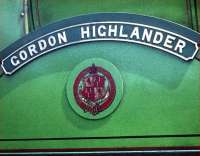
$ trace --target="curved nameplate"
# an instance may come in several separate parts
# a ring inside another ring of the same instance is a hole
[[[155,48],[171,54],[176,56],[186,61],[194,59],[195,56],[198,50],[198,46],[197,44],[200,38],[200,34],[188,28],[172,22],[158,18],[139,15],[134,14],[120,13],[97,13],[99,14],[94,14],[79,16],[57,22],[41,28],[34,32],[29,34],[15,42],[5,49],[0,53],[0,60],[2,60],[1,66],[5,74],[10,75],[28,63],[42,55],[56,50],[60,48],[66,47],[74,44],[97,41],[114,41],[127,42],[135,44],[139,44]]]

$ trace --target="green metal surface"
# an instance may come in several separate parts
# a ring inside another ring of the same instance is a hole
[[[188,15],[187,14],[187,8],[189,9],[185,0],[176,0],[178,1],[170,0],[162,0],[164,1],[156,0],[124,0],[126,1],[118,0],[106,0],[108,1],[104,2],[101,0],[92,0],[94,1],[88,0],[60,0],[56,1],[42,0],[44,1],[39,1],[39,6],[38,4],[39,9],[40,21],[41,25],[46,25],[53,22],[63,19],[83,14],[102,12],[124,12],[141,14],[150,16],[154,16],[180,23],[181,24],[191,27]],[[34,2],[33,6],[37,5]],[[38,13],[34,12],[35,16]],[[48,10],[47,7],[47,3],[48,5]],[[193,7],[195,6],[190,6]]]
[[[199,134],[200,130],[199,116],[199,62],[195,60],[188,63],[182,61],[170,55],[157,50],[142,46],[125,43],[107,42],[102,42],[98,43],[89,43],[68,47],[47,55],[39,59],[28,65],[11,77],[4,76],[0,78],[0,139],[41,138],[57,138],[94,137],[162,135]],[[67,101],[65,90],[68,77],[75,66],[86,59],[95,57],[106,59],[115,65],[121,72],[124,82],[124,96],[118,109],[109,116],[103,119],[95,121],[87,120],[74,113]],[[121,12],[136,13],[159,17],[173,21],[191,27],[187,12],[186,2],[182,0],[170,0],[166,1],[154,0],[150,1],[144,0],[130,0],[122,1],[118,0],[114,1],[108,0],[103,2],[99,0],[95,0],[91,1],[87,0],[63,0],[51,1],[43,0],[39,1],[40,19],[42,26],[58,20],[84,14],[98,12]],[[173,146],[196,146],[200,144],[199,137],[178,138],[174,137],[167,137],[165,138],[145,138],[91,139],[75,140],[21,141],[0,141],[0,149],[23,148],[75,148],[118,147],[132,147]],[[0,33],[9,32],[1,37],[1,48],[10,43],[22,35],[17,31],[22,27],[16,23],[15,29],[8,29],[15,20],[10,18],[4,18],[5,23],[1,24],[1,29]],[[10,8],[14,2],[4,0],[5,5],[0,5],[0,12],[4,8]],[[8,14],[12,10],[4,11]]]
[[[17,0],[8,0],[10,1],[5,0],[1,0],[0,3],[0,19],[1,17],[0,26],[1,30],[0,31],[0,49],[1,51],[4,47],[5,48],[13,42],[23,36],[23,21],[20,15],[21,11],[22,13],[23,8],[22,4],[23,4],[21,0],[15,1]]]

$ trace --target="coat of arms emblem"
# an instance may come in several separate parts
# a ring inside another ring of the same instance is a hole
[[[110,73],[101,67],[97,66],[93,63],[92,66],[87,68],[80,72],[80,73],[76,79],[74,85],[74,92],[75,98],[79,106],[86,112],[88,112],[94,115],[98,114],[98,113],[103,111],[109,107],[113,100],[115,96],[115,83]]]
[[[99,119],[104,117],[112,113],[116,109],[120,102],[123,92],[123,83],[121,75],[117,68],[109,62],[105,60],[97,58],[93,58],[84,61],[76,66],[71,72],[68,79],[67,88],[67,93],[68,101],[71,106],[76,113],[83,117],[90,119]]]

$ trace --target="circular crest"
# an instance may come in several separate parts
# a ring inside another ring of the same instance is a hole
[[[73,110],[81,116],[90,119],[99,119],[104,117],[108,115],[114,111],[117,107],[120,102],[122,96],[123,90],[123,84],[121,76],[119,71],[114,65],[109,62],[102,59],[96,59],[94,58],[86,60],[75,67],[71,73],[68,80],[67,87],[67,94],[68,100]]]

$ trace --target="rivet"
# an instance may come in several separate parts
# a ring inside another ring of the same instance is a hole
[[[20,16],[23,17],[24,17],[25,13],[24,15],[24,12],[21,12]]]

